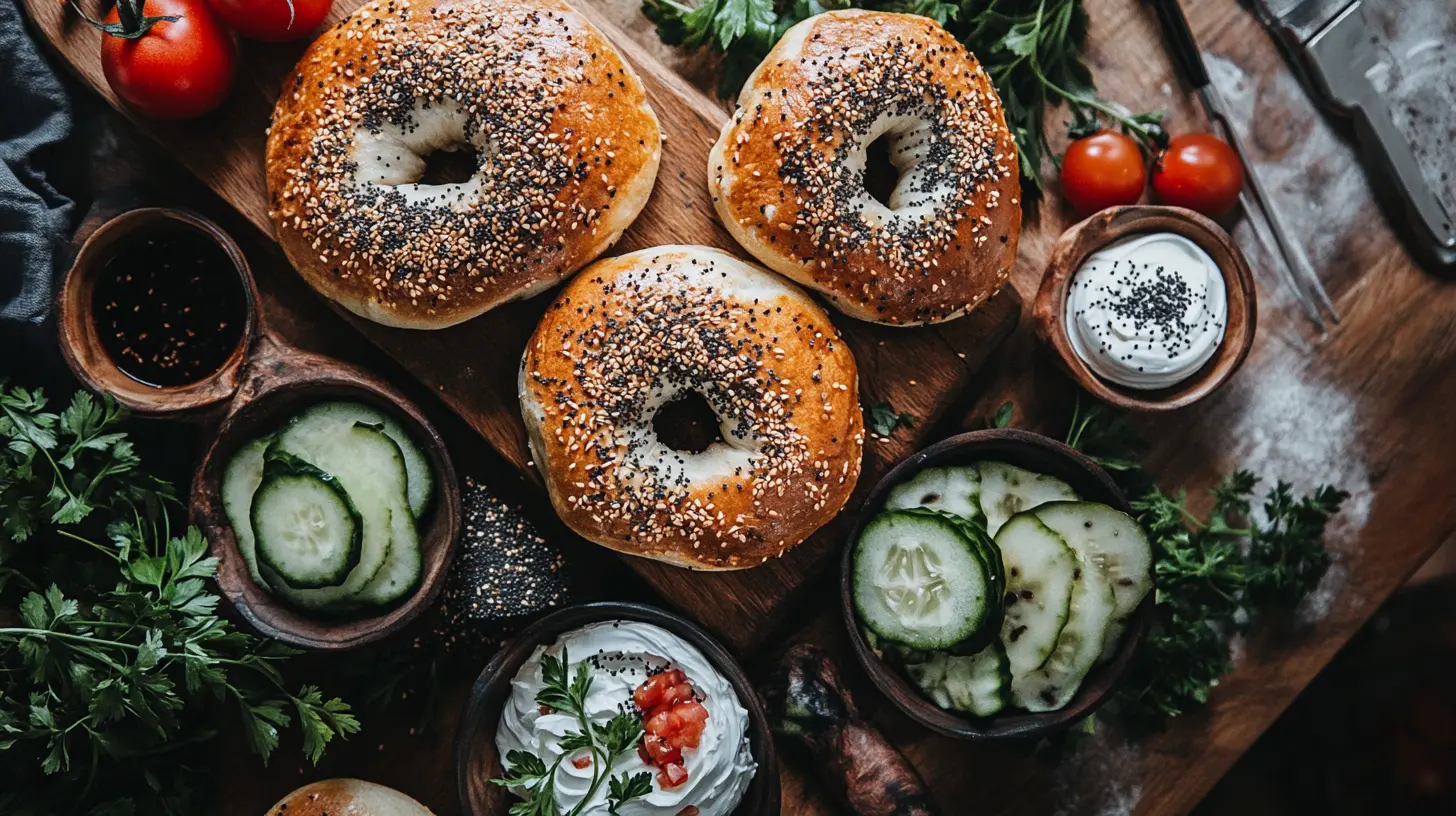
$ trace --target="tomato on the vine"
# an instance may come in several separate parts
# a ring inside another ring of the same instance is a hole
[[[199,116],[219,106],[229,93],[235,73],[236,53],[234,37],[203,0],[118,0],[102,22],[90,21],[103,32],[102,63],[107,82],[122,100],[145,116],[163,119],[185,119]]]
[[[1165,204],[1188,208],[1210,217],[1219,217],[1231,211],[1237,203],[1244,184],[1244,172],[1237,153],[1229,144],[1213,134],[1193,133],[1174,137],[1156,161],[1152,176],[1152,184],[1159,201]]]
[[[1087,215],[1108,207],[1137,203],[1146,185],[1147,173],[1143,155],[1138,144],[1132,137],[1111,130],[1103,130],[1091,135],[1075,140],[1068,148],[1062,163],[1060,176],[1063,195],[1080,214]]]
[[[273,42],[292,40],[308,35],[318,28],[331,9],[332,0],[209,0],[212,7],[223,20],[240,34],[251,39]]]

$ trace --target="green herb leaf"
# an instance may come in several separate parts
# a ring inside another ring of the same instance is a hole
[[[870,427],[874,435],[887,438],[891,436],[895,430],[902,426],[909,428],[914,428],[914,416],[899,413],[887,402],[882,401],[871,406],[869,413]]]
[[[632,775],[622,774],[618,776],[611,777],[609,781],[609,791],[607,799],[609,813],[617,815],[620,806],[634,799],[645,796],[652,792],[651,775],[647,772],[640,772]]]

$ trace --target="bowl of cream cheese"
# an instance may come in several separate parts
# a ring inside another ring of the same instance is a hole
[[[763,704],[740,666],[712,637],[684,618],[653,607],[630,603],[604,602],[569,607],[544,618],[496,654],[477,680],[456,741],[457,776],[462,812],[476,816],[504,815],[515,803],[549,798],[553,813],[631,816],[768,816],[779,812],[780,794],[776,758]]]
[[[1186,406],[1214,391],[1239,368],[1252,345],[1257,319],[1256,295],[1248,263],[1230,236],[1214,222],[1192,211],[1172,207],[1141,205],[1109,208],[1068,229],[1055,244],[1033,308],[1038,335],[1055,351],[1064,368],[1089,392],[1106,402],[1129,410],[1160,411]]]

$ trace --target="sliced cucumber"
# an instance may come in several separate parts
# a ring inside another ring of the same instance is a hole
[[[886,509],[904,509],[920,507],[942,511],[964,518],[983,522],[984,518],[979,503],[981,477],[976,467],[932,467],[920,471],[912,479],[891,489],[887,495],[885,502]]]
[[[392,544],[386,562],[378,574],[353,600],[364,605],[379,607],[391,605],[410,593],[419,585],[422,569],[422,556],[414,516],[406,512],[394,512],[391,518]]]
[[[269,454],[295,456],[335,476],[353,501],[363,521],[363,535],[360,561],[341,586],[318,589],[277,588],[286,600],[304,609],[335,612],[359,603],[358,596],[384,569],[391,557],[396,515],[410,515],[406,496],[407,477],[401,449],[384,433],[365,426],[330,423],[330,430],[296,423],[288,426],[278,438],[276,451]],[[401,542],[402,546],[417,546],[417,540]]]
[[[251,520],[257,541],[257,558],[289,586],[304,589],[336,586],[343,583],[360,560],[362,522],[349,497],[332,476],[312,468],[305,470],[270,460],[252,503]]]
[[[435,475],[428,455],[413,439],[402,424],[389,414],[362,403],[338,401],[319,404],[311,407],[296,416],[287,430],[297,441],[315,434],[327,436],[337,431],[338,427],[358,424],[375,425],[398,446],[403,457],[407,475],[409,509],[416,518],[420,518],[431,503],[435,488]]]
[[[1070,701],[1088,672],[1095,664],[1102,651],[1107,629],[1112,620],[1115,604],[1111,582],[1097,569],[1078,564],[1067,621],[1047,662],[1039,668],[1025,674],[1013,673],[1011,687],[1012,697],[1015,704],[1033,713],[1060,709]]]
[[[993,632],[999,623],[1000,594],[976,544],[970,540],[956,521],[932,510],[888,510],[872,519],[859,536],[853,558],[853,599],[861,620],[880,637],[918,649],[950,648]]]
[[[906,663],[905,668],[907,673],[926,695],[942,708],[959,710],[983,717],[991,716],[1003,710],[1010,702],[1010,671],[1005,649],[999,641],[995,641],[975,655],[959,656],[938,652],[930,653],[924,663]]]
[[[228,462],[223,474],[221,485],[221,495],[225,514],[232,528],[240,554],[252,580],[265,590],[271,589],[259,572],[256,555],[256,545],[250,516],[254,496],[263,479],[264,453],[271,441],[271,436],[251,441],[237,450]]]
[[[1152,587],[1152,557],[1151,546],[1141,526],[1128,515],[1105,505],[1088,502],[1054,502],[1039,506],[1034,511],[1039,520],[1063,537],[1078,554],[1083,563],[1095,567],[1107,577],[1111,584],[1115,602],[1112,624],[1108,628],[1103,654],[1107,658],[1115,652],[1127,619],[1138,607]]]
[[[1066,500],[1076,501],[1080,498],[1066,483],[1054,477],[1036,473],[1000,462],[983,462],[978,465],[981,477],[980,505],[985,518],[987,531],[994,537],[1008,519],[1018,513],[1048,502]]]
[[[1006,573],[1005,610],[1001,633],[1013,677],[1024,676],[1041,667],[1051,656],[1069,616],[1074,584],[1079,567],[1076,555],[1067,543],[1033,516],[1020,514],[1003,526],[994,539],[1003,556]]]

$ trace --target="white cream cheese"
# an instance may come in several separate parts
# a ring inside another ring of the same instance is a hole
[[[616,757],[611,775],[652,773],[652,792],[617,809],[620,816],[676,816],[691,805],[703,816],[729,816],[744,795],[756,769],[747,735],[748,717],[732,687],[701,652],[678,636],[649,623],[621,621],[592,624],[562,635],[553,646],[539,646],[516,674],[494,739],[501,757],[516,749],[540,756],[549,766],[561,753],[561,736],[581,729],[575,717],[557,713],[542,714],[534,698],[542,688],[541,655],[559,656],[564,647],[573,673],[583,660],[591,668],[593,680],[586,704],[591,721],[604,724],[622,710],[631,709],[633,691],[650,675],[669,667],[681,669],[700,696],[709,716],[698,748],[682,751],[689,778],[681,785],[664,791],[657,779],[656,767],[645,764],[634,749]],[[575,768],[571,758],[560,764],[555,785],[557,810],[564,814],[580,803],[590,787],[593,768]],[[608,786],[604,782],[579,813],[606,816]],[[584,757],[591,754],[584,748],[576,753]]]
[[[1171,387],[1195,374],[1217,352],[1225,333],[1228,304],[1224,278],[1215,261],[1193,241],[1168,231],[1124,238],[1090,254],[1072,277],[1065,306],[1065,324],[1071,345],[1077,355],[1098,377],[1129,388],[1149,390]]]

